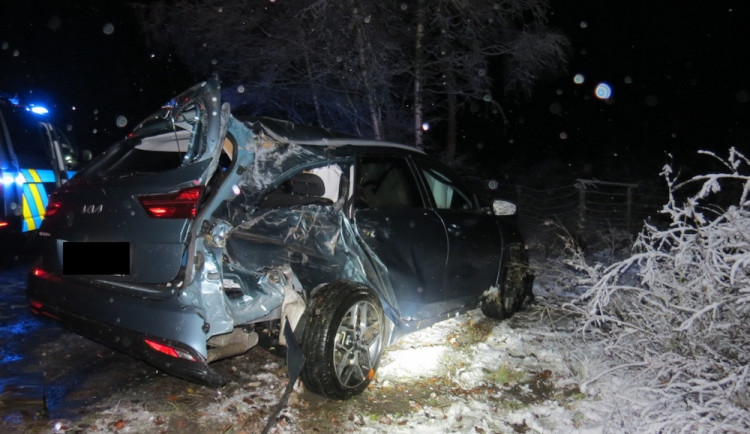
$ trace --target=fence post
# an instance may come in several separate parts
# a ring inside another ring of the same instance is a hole
[[[585,183],[580,180],[576,183],[576,187],[579,191],[578,196],[578,212],[579,216],[578,221],[578,227],[580,235],[583,236],[586,224],[586,188]]]
[[[626,229],[629,235],[631,233],[632,217],[632,186],[627,186],[627,193],[626,208],[627,212],[626,217]]]
[[[523,196],[522,190],[522,186],[520,185],[516,185],[515,190],[515,203],[517,207],[517,213],[520,219],[521,213],[525,211],[524,207],[521,203]]]

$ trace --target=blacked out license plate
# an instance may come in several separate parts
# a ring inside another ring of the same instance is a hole
[[[130,275],[130,242],[63,242],[63,274],[68,275]]]

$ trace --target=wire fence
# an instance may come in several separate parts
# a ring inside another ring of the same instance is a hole
[[[539,227],[550,221],[565,228],[568,232],[582,239],[589,239],[604,230],[610,231],[615,230],[630,234],[634,234],[640,231],[645,220],[656,220],[660,218],[659,211],[667,201],[667,189],[648,185],[579,179],[574,184],[546,189],[538,189],[522,186],[502,186],[506,196],[515,200],[522,227],[528,232],[536,232]]]

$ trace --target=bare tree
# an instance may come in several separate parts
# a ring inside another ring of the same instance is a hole
[[[566,39],[546,27],[547,0],[418,0],[415,5],[405,2],[370,2],[362,0],[269,1],[237,0],[186,0],[175,2],[163,0],[139,8],[141,24],[148,38],[157,47],[176,56],[200,76],[217,71],[225,83],[232,83],[222,96],[232,103],[249,109],[251,113],[279,116],[376,138],[404,141],[411,135],[416,146],[424,147],[422,124],[446,121],[448,127],[445,141],[449,158],[455,156],[458,113],[465,104],[481,104],[500,109],[499,99],[493,96],[493,65],[503,65],[501,73],[506,91],[528,93],[539,78],[565,64]]]
[[[415,13],[418,45],[425,48],[414,55],[415,99],[425,103],[414,106],[415,118],[430,118],[447,121],[445,145],[448,158],[454,158],[456,144],[458,112],[462,103],[489,105],[503,112],[497,97],[493,93],[494,77],[499,73],[507,92],[518,92],[529,94],[539,79],[559,71],[566,65],[567,37],[547,27],[548,2],[544,0],[508,0],[504,1],[484,0],[420,0]],[[420,129],[415,129],[416,145],[421,145],[422,141]],[[499,71],[491,71],[493,64],[502,65]]]
[[[305,39],[314,43],[310,54],[317,59],[318,65],[325,72],[327,88],[345,97],[351,108],[361,108],[349,111],[366,122],[373,136],[381,139],[395,134],[387,131],[388,113],[399,110],[394,99],[399,74],[404,70],[400,42],[393,31],[393,5],[356,0],[317,0],[296,15],[299,25],[305,29]],[[367,115],[362,119],[361,107]]]

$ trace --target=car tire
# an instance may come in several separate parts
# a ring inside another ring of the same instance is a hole
[[[322,287],[312,296],[307,308],[301,344],[306,360],[301,375],[303,381],[308,390],[333,399],[348,399],[361,393],[371,382],[386,343],[386,321],[381,304],[377,296],[365,285],[348,282],[335,282]]]
[[[523,245],[519,244],[512,244],[507,248],[501,274],[501,284],[499,288],[487,291],[480,297],[480,307],[485,316],[498,319],[507,319],[522,307],[526,297],[531,295],[530,284],[530,277],[528,273],[528,262]]]

